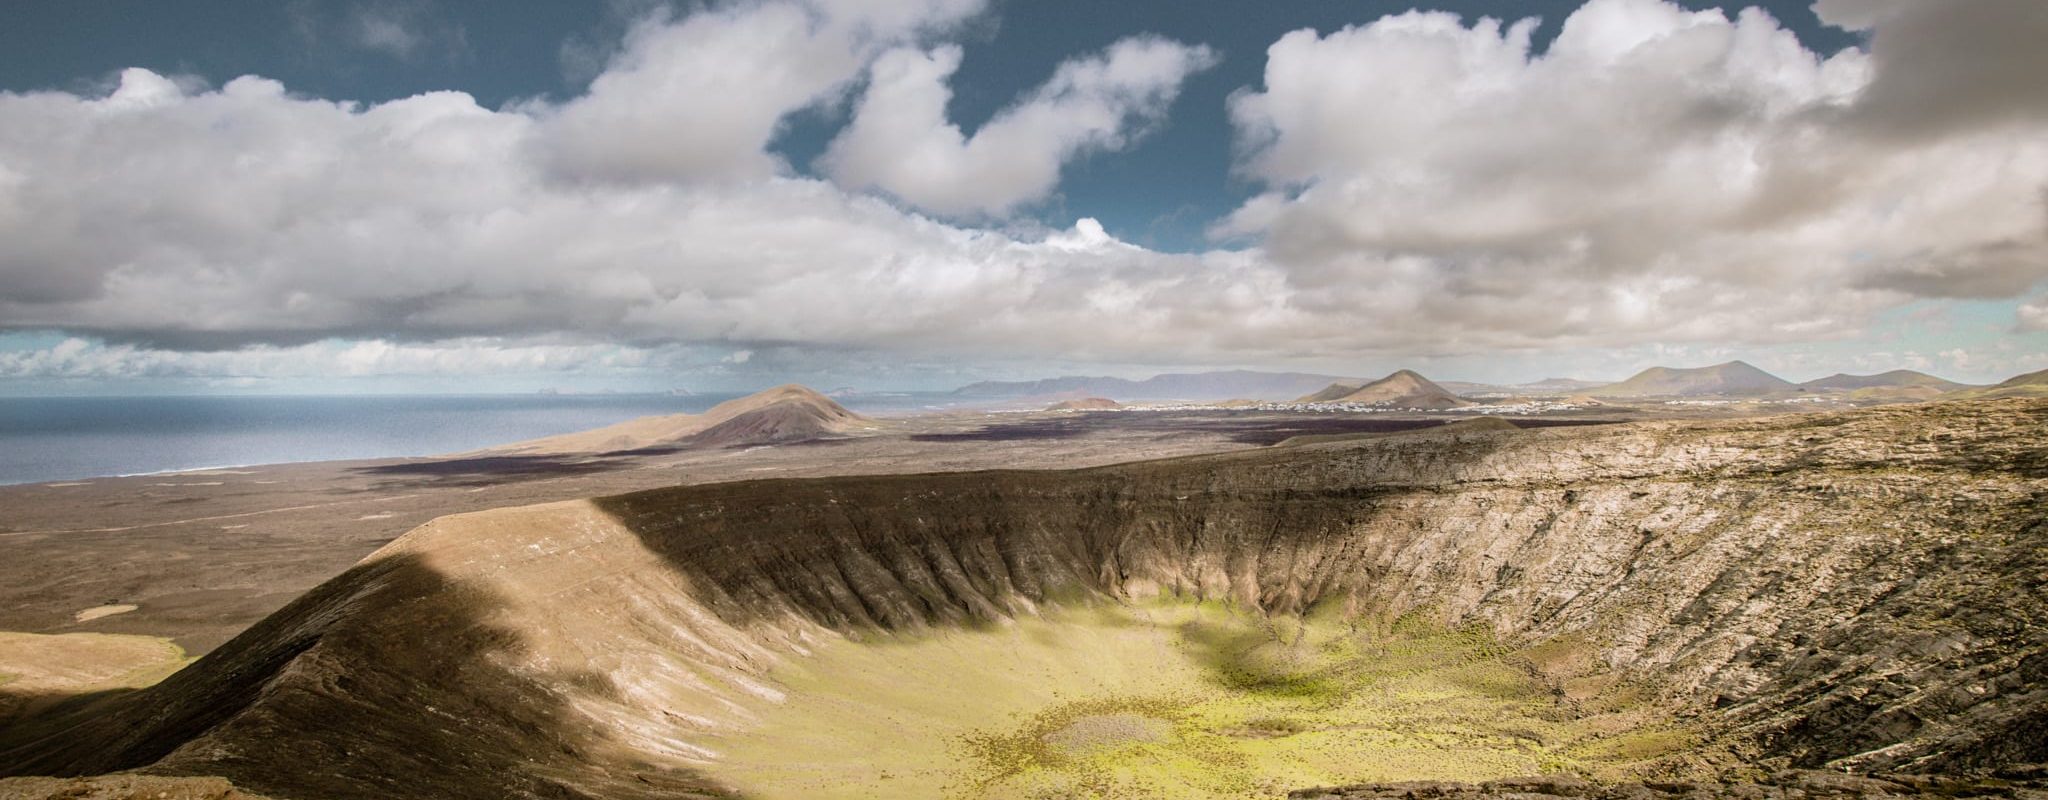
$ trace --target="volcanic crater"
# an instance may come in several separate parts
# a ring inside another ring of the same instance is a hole
[[[1987,776],[2048,758],[2048,401],[2000,400],[1743,420],[1513,430],[1448,428],[1068,471],[1007,471],[718,483],[452,516],[417,528],[185,669],[148,688],[66,698],[0,730],[0,774],[208,781],[275,798],[1052,797],[1436,796],[1352,785],[1409,780],[1685,781],[1746,797],[1794,769],[1902,776]],[[1507,782],[1457,791],[1562,793]]]

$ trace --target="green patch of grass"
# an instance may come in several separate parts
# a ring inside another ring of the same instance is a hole
[[[1303,786],[1400,779],[1479,780],[1550,771],[1608,776],[1693,747],[1691,734],[1629,696],[1588,704],[1561,699],[1542,668],[1585,643],[1556,643],[1547,650],[1511,652],[1480,627],[1446,628],[1427,613],[1369,620],[1318,609],[1304,617],[1264,617],[1219,602],[1163,601],[1130,605],[1091,604],[1050,609],[1044,616],[990,629],[929,633],[882,643],[835,642],[777,674],[790,699],[761,709],[758,726],[708,744],[723,755],[710,769],[754,797],[1159,798],[1278,797]]]
[[[1117,782],[1111,769],[1132,749],[1150,745],[1161,737],[1133,735],[1126,741],[1083,748],[1071,747],[1062,736],[1079,726],[1102,720],[1131,719],[1161,723],[1170,728],[1185,727],[1191,698],[1111,696],[1064,702],[1033,715],[1021,724],[1002,731],[969,733],[961,738],[961,747],[980,767],[972,779],[971,793],[986,791],[998,786],[1043,783],[1046,787],[1084,788],[1096,794],[1114,794]],[[1172,737],[1194,735],[1194,730],[1175,730]]]
[[[1590,742],[1575,749],[1575,755],[1584,760],[1627,763],[1644,761],[1685,752],[1698,745],[1698,739],[1691,731],[1675,728],[1638,730]]]
[[[1348,686],[1335,671],[1342,665],[1326,663],[1316,652],[1308,651],[1273,628],[1244,624],[1238,620],[1197,618],[1181,624],[1178,632],[1186,650],[1197,662],[1209,670],[1217,684],[1225,690],[1281,698],[1332,700],[1341,696]]]

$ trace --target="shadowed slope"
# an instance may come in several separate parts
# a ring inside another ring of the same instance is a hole
[[[692,447],[727,447],[803,441],[846,433],[866,420],[825,397],[802,386],[789,385],[770,390],[713,408],[702,417],[711,424],[680,441]]]
[[[96,774],[148,765],[152,775],[226,775],[240,788],[278,797],[347,798],[434,797],[724,797],[711,781],[683,767],[650,765],[646,754],[625,749],[600,720],[573,710],[573,695],[605,696],[614,690],[603,672],[560,666],[534,645],[554,642],[518,630],[520,619],[501,582],[450,580],[447,559],[464,557],[459,546],[423,553],[399,542],[314,590],[197,663],[145,691],[82,697],[68,707],[0,733],[0,762],[9,774]]]
[[[1905,407],[1801,418],[1403,436],[1070,471],[888,476],[704,485],[444,518],[419,529],[183,672],[148,690],[87,702],[0,735],[0,761],[9,772],[81,774],[144,766],[149,773],[224,776],[253,791],[283,797],[645,797],[720,791],[723,752],[777,708],[804,700],[788,671],[852,648],[903,648],[949,630],[998,629],[1065,608],[1218,601],[1280,621],[1307,612],[1361,622],[1415,617],[1449,629],[1477,628],[1524,653],[1564,693],[1630,684],[1694,715],[1713,741],[1792,764],[1960,770],[2048,758],[2039,733],[2048,722],[2048,524],[2039,511],[2048,500],[2047,402]]]

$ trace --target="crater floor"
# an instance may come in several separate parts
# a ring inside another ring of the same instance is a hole
[[[1560,646],[1508,649],[1483,629],[1448,630],[1417,617],[1386,620],[1345,619],[1336,614],[1264,617],[1213,603],[1165,601],[1063,608],[1014,624],[865,642],[835,641],[774,675],[789,696],[764,710],[757,726],[706,743],[720,754],[710,772],[753,798],[957,797],[962,798],[1273,798],[1300,786],[1415,779],[1472,781],[1560,771],[1623,779],[1652,764],[1691,763],[1697,736],[1683,724],[1639,701],[1636,692],[1607,680],[1583,681],[1544,671],[1564,661]]]

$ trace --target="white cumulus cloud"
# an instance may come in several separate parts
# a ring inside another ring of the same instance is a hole
[[[2048,185],[2048,125],[2003,119],[1912,139],[1880,135],[1872,109],[1919,58],[2008,59],[1893,47],[1925,37],[1893,26],[1939,25],[1942,14],[1876,15],[1873,49],[1817,55],[1762,10],[1692,12],[1660,0],[1593,0],[1570,15],[1545,53],[1531,50],[1536,21],[1463,23],[1452,13],[1413,12],[1330,33],[1292,32],[1270,47],[1263,88],[1236,96],[1230,109],[1248,150],[1242,172],[1270,187],[1216,227],[1218,236],[1257,236],[1297,282],[1367,319],[1411,318],[1485,340],[1665,337],[1672,339],[1793,339],[1840,335],[1906,297],[2010,297],[2048,276],[2043,188]],[[2007,2],[1909,4],[1960,16],[2002,15],[2005,24],[2031,33],[1978,43],[1989,48],[2048,35],[2038,13]],[[2039,95],[2038,89],[1965,86],[1956,91]]]
[[[2043,295],[2021,304],[2017,310],[2017,327],[2023,332],[2048,332],[2048,295]]]
[[[15,329],[59,329],[179,350],[296,344],[338,336],[421,340],[570,333],[619,341],[753,343],[1015,355],[1059,351],[1083,356],[1258,346],[1264,318],[1286,301],[1281,275],[1241,253],[1165,256],[1117,243],[1090,219],[1072,233],[1025,239],[937,222],[818,180],[772,176],[750,181],[566,184],[531,154],[549,137],[548,120],[519,110],[491,111],[461,93],[436,93],[366,107],[290,95],[277,82],[241,77],[216,90],[189,91],[145,70],[130,70],[106,98],[54,93],[0,96],[0,256],[0,320]],[[1085,299],[1106,291],[1143,296],[1147,308],[1107,338]]]
[[[899,49],[883,54],[870,69],[868,86],[850,125],[833,141],[820,163],[839,182],[854,189],[879,188],[921,208],[945,214],[1000,214],[1020,204],[1046,198],[1056,186],[1062,164],[1085,152],[1120,149],[1148,126],[1162,122],[1186,77],[1215,63],[1211,50],[1150,36],[1121,39],[1099,54],[1064,61],[1046,83],[999,113],[969,137],[945,117],[952,94],[945,81],[960,66],[963,50],[954,44],[930,50]]]
[[[1531,52],[1532,26],[1415,12],[1323,35],[1297,31],[1271,46],[1263,83],[1229,106],[1244,141],[1240,170],[1261,192],[1217,227],[1241,245],[1176,255],[1130,245],[1086,217],[1052,231],[978,226],[914,212],[997,214],[1053,192],[1060,166],[1079,153],[1122,147],[1163,116],[1182,80],[1213,57],[1201,48],[1141,37],[1076,60],[968,137],[943,117],[943,94],[957,53],[930,41],[978,11],[971,1],[804,3],[764,0],[643,22],[583,95],[489,109],[454,91],[367,105],[309,97],[257,76],[210,87],[134,68],[106,93],[0,93],[0,330],[63,330],[104,343],[73,352],[10,356],[14,375],[203,363],[215,373],[249,369],[407,369],[465,346],[482,365],[614,353],[525,347],[705,347],[779,365],[798,351],[903,360],[1060,360],[1136,364],[1333,362],[1515,351],[1807,342],[1860,335],[1877,312],[1926,297],[2017,298],[2044,290],[2048,122],[2028,111],[1962,112],[1943,126],[1903,127],[1879,100],[1915,65],[1925,12],[1871,14],[1871,48],[1816,55],[1763,12],[1690,12],[1659,0],[1595,0],[1572,15],[1547,53]],[[863,73],[871,86],[827,161],[835,180],[798,176],[769,147],[789,114],[850,99]],[[2025,9],[1988,0],[1938,4],[2041,35],[1984,39],[1978,50],[2048,38]],[[2038,91],[1992,82],[1954,88],[2030,107]],[[917,110],[895,140],[871,104]],[[378,343],[344,358],[305,355],[334,341]],[[1955,54],[1997,65],[2028,55]]]
[[[914,0],[896,3],[771,0],[727,5],[676,19],[654,15],[632,28],[619,52],[583,95],[555,107],[535,106],[546,130],[537,145],[554,172],[561,177],[632,182],[759,179],[786,169],[767,149],[782,120],[794,111],[834,101],[879,51],[957,23],[981,11],[981,0]]]

